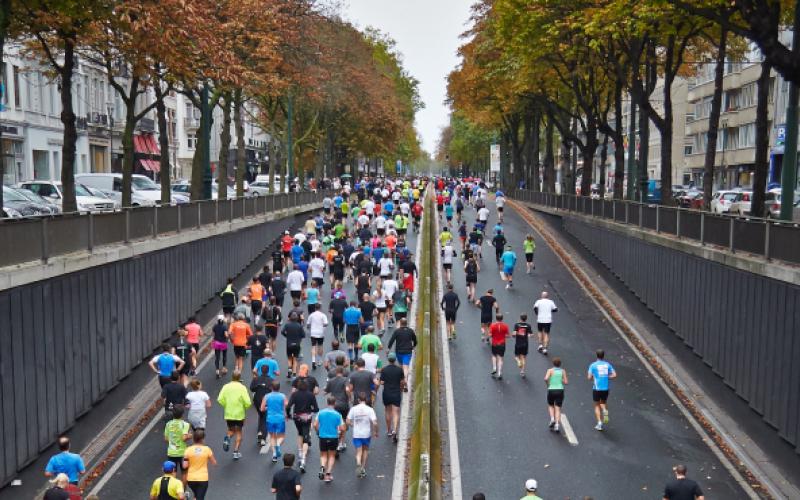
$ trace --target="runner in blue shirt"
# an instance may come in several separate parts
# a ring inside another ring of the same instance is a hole
[[[349,307],[343,312],[343,320],[345,324],[345,338],[348,348],[348,356],[352,362],[355,358],[355,346],[358,342],[360,335],[360,326],[364,321],[361,311],[355,301],[351,301]]]
[[[447,203],[444,208],[445,208],[445,216],[448,223],[448,224],[452,221],[454,210],[452,203]]]
[[[293,265],[297,266],[301,260],[301,259],[305,252],[303,248],[296,239],[294,244],[291,248],[291,254]]]
[[[507,281],[506,289],[513,287],[513,273],[517,258],[516,254],[513,251],[511,245],[507,245],[506,250],[501,256],[500,260],[503,266],[503,269],[501,273],[501,279]]]
[[[69,437],[63,436],[58,439],[59,453],[51,457],[46,466],[45,472],[45,476],[50,477],[54,477],[61,473],[67,474],[70,483],[77,485],[81,475],[85,473],[85,467],[82,458],[77,454],[69,452],[70,444]]]
[[[272,357],[272,352],[269,348],[264,350],[263,357],[257,360],[253,368],[253,376],[256,377],[260,374],[264,374],[273,380],[280,375],[279,363]],[[261,372],[266,368],[266,374]]]
[[[332,472],[336,458],[336,454],[340,437],[346,429],[341,415],[335,408],[336,398],[333,394],[327,396],[327,407],[318,413],[314,426],[319,435],[321,467],[320,466],[319,477],[329,484],[333,479]]]
[[[267,396],[262,399],[261,412],[266,414],[266,419],[268,439],[268,445],[273,448],[272,462],[276,463],[281,455],[281,446],[285,437],[285,423],[286,417],[285,412],[288,401],[285,395],[280,392],[280,383],[276,380],[272,382],[271,391]]]
[[[609,393],[609,380],[617,377],[617,375],[612,365],[604,360],[604,350],[598,349],[596,353],[597,360],[590,365],[587,374],[587,378],[593,381],[593,393],[594,409],[597,422],[595,429],[599,431],[603,431],[603,425],[608,423],[608,416],[607,401]]]

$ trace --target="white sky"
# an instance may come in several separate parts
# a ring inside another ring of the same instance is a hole
[[[447,124],[449,110],[444,103],[446,96],[446,76],[458,63],[456,51],[460,43],[459,35],[466,30],[472,0],[344,0],[344,17],[361,28],[372,26],[391,36],[397,43],[397,50],[402,53],[404,66],[420,82],[419,89],[425,108],[416,114],[417,128],[422,138],[424,150],[434,153],[441,128]]]

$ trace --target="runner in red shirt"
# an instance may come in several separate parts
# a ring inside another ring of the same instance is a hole
[[[503,357],[505,353],[506,340],[510,335],[509,326],[502,321],[503,316],[499,311],[496,315],[496,321],[490,325],[489,330],[491,341],[492,370],[491,375],[499,380],[502,379]]]
[[[414,223],[414,229],[418,234],[420,223],[421,217],[423,210],[422,204],[418,202],[413,205],[411,211]]]
[[[288,266],[291,260],[291,249],[293,245],[294,241],[293,237],[290,235],[289,231],[285,231],[284,235],[281,240],[281,248],[283,256],[284,262],[284,268],[288,268]]]

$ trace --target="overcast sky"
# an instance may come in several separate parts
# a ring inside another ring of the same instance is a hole
[[[403,55],[404,67],[420,81],[420,93],[426,107],[417,114],[417,127],[423,142],[423,148],[433,154],[441,128],[447,124],[449,111],[444,102],[446,95],[446,76],[458,62],[456,51],[460,43],[459,35],[466,30],[470,6],[474,0],[344,0],[344,16],[359,27],[373,26],[388,34],[397,41],[397,48]]]

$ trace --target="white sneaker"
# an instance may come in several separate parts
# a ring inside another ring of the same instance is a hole
[[[594,428],[596,429],[594,430],[602,431],[603,429],[603,424],[600,422],[598,422]]]

